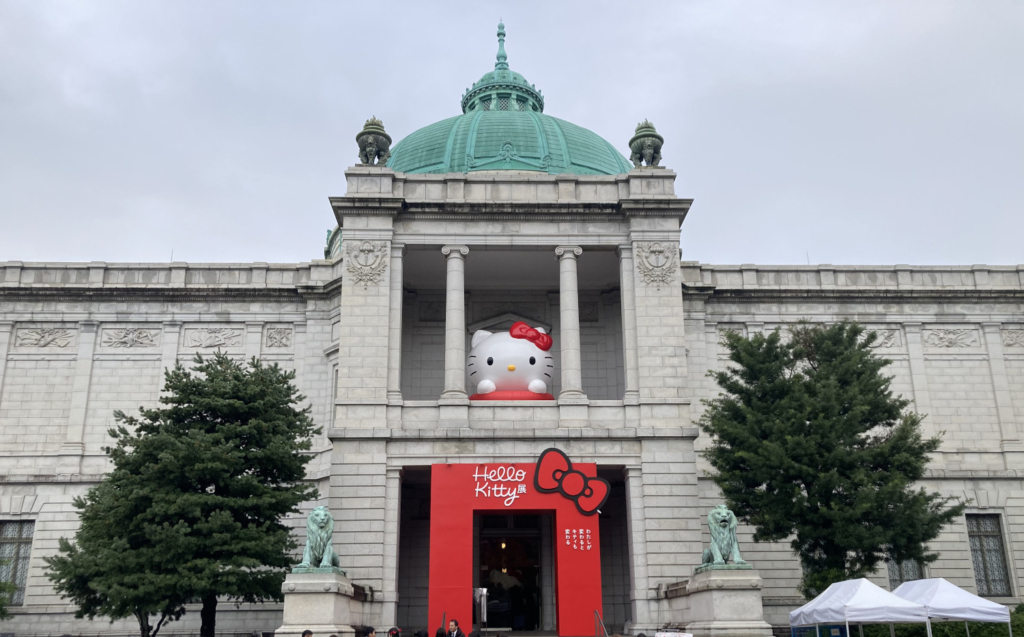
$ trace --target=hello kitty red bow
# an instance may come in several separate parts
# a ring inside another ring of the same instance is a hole
[[[589,516],[599,512],[599,508],[604,504],[610,494],[610,484],[602,478],[591,478],[572,468],[572,463],[562,451],[550,447],[541,454],[536,467],[534,481],[536,490],[543,493],[552,493],[556,492],[573,501],[581,514]]]
[[[531,327],[523,321],[517,321],[510,327],[510,335],[514,338],[527,340],[533,343],[540,349],[544,351],[550,350],[553,342],[550,336]]]

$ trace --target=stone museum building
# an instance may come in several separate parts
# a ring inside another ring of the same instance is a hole
[[[1024,570],[1024,266],[796,266],[716,265],[687,261],[678,243],[691,202],[670,167],[676,140],[663,141],[649,122],[622,121],[622,134],[612,141],[552,115],[541,91],[508,65],[501,25],[496,64],[480,51],[482,76],[461,97],[461,113],[409,133],[393,144],[381,121],[368,120],[338,193],[326,193],[336,223],[323,254],[302,263],[0,263],[0,558],[0,578],[17,584],[10,621],[0,623],[0,632],[18,635],[127,634],[138,630],[132,621],[79,620],[46,580],[44,558],[77,529],[73,501],[103,477],[113,411],[156,405],[166,367],[218,350],[291,368],[322,432],[314,442],[308,477],[321,496],[303,509],[326,506],[334,516],[333,544],[356,592],[352,623],[434,632],[444,618],[458,618],[467,634],[481,610],[472,589],[487,589],[487,628],[552,634],[593,634],[596,612],[610,634],[693,628],[692,579],[709,539],[706,515],[721,500],[700,454],[709,442],[695,424],[716,387],[706,372],[724,366],[723,330],[751,334],[811,322],[859,321],[878,332],[877,353],[891,360],[894,388],[924,414],[927,434],[945,433],[924,485],[971,502],[966,512],[931,545],[942,556],[933,565],[887,564],[874,579],[885,588],[919,577],[942,577],[968,590],[1012,606],[1021,600]],[[477,331],[505,334],[519,321],[550,339],[546,392],[554,399],[471,399],[480,386],[467,365]],[[787,613],[799,605],[800,565],[786,544],[755,544],[742,523],[738,535],[769,625],[788,627]],[[226,635],[273,631],[282,625],[283,604],[236,607],[223,603],[217,625]],[[564,483],[542,490],[543,452],[580,470],[582,496]],[[168,635],[197,630],[199,607],[165,629]],[[583,499],[606,482],[605,499]],[[305,521],[293,520],[300,544]]]

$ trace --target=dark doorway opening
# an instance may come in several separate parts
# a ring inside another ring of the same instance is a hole
[[[539,514],[496,515],[490,514],[476,515],[475,525],[477,532],[475,558],[476,588],[487,588],[487,619],[484,628],[487,632],[518,631],[534,632],[552,630],[554,622],[553,567],[551,537],[551,516]],[[482,625],[476,617],[476,625]]]

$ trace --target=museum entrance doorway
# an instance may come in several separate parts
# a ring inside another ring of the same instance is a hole
[[[483,626],[487,632],[530,631],[553,631],[555,624],[553,580],[551,572],[553,565],[551,527],[553,515],[547,514],[478,514],[473,521],[477,536],[475,540],[475,576],[474,588],[487,590],[487,607],[486,622],[482,622],[480,617],[474,617],[474,623]]]
[[[493,578],[495,620],[488,617],[488,628],[497,620],[506,624],[500,628],[534,632],[539,625],[562,636],[594,637],[596,618],[602,611],[599,511],[610,493],[609,482],[597,476],[596,463],[574,463],[557,447],[543,450],[536,463],[478,464],[431,464],[428,618],[430,627],[442,626],[454,618],[467,628],[474,614],[476,588],[487,588]],[[550,590],[550,607],[545,601],[545,592]],[[546,549],[551,567],[546,568]]]

